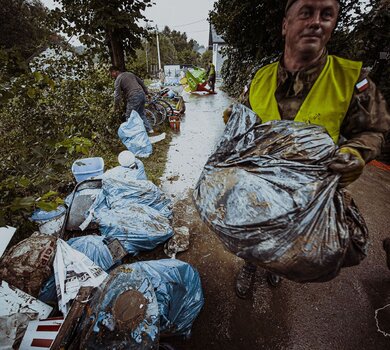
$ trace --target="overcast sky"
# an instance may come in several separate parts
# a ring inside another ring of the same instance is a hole
[[[209,24],[207,21],[209,11],[213,9],[214,0],[153,0],[156,4],[146,10],[145,15],[149,20],[153,20],[153,24],[158,26],[159,30],[162,30],[166,24],[172,29],[182,32],[186,32],[188,38],[193,38],[201,45],[207,47],[209,34]],[[56,5],[53,0],[41,0],[47,7],[52,8]]]

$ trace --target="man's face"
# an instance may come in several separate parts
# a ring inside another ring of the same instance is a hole
[[[290,52],[311,56],[319,55],[323,50],[329,40],[336,25],[339,9],[339,3],[335,0],[298,0],[290,7],[283,21],[282,33],[285,37],[285,48],[290,50]]]
[[[113,79],[117,79],[115,78],[117,77],[119,72],[115,70],[111,71],[110,70],[110,74]]]

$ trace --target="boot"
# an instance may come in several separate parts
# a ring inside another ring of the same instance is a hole
[[[279,275],[269,272],[267,272],[267,280],[269,284],[273,287],[275,287],[279,286],[282,280],[282,279]]]
[[[257,266],[249,262],[245,261],[244,265],[241,269],[236,279],[235,291],[237,296],[242,299],[247,299],[249,296],[253,285],[255,273]]]
[[[387,238],[383,240],[383,249],[385,250],[386,254],[386,260],[388,269],[390,270],[390,238]]]

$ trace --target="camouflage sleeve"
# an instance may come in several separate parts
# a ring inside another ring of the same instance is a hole
[[[364,91],[359,92],[356,87],[347,113],[341,128],[341,134],[347,141],[343,144],[355,148],[359,151],[366,162],[373,160],[379,155],[384,144],[385,135],[390,131],[390,115],[388,107],[384,98],[372,80],[368,78],[366,72],[362,72],[359,82],[367,80],[368,85]]]

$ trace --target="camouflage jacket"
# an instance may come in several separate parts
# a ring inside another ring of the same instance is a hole
[[[351,101],[340,131],[341,135],[339,144],[351,146],[359,150],[366,162],[370,161],[379,155],[384,144],[385,135],[390,131],[390,114],[385,100],[377,88],[375,84],[368,76],[367,70],[362,69],[358,83],[367,78],[368,86],[365,90],[360,92],[355,88]],[[282,59],[279,62],[277,80],[277,88],[275,92],[275,97],[278,104],[280,115],[282,119],[293,120],[302,104],[326,63],[327,59],[327,52],[315,64],[300,71],[292,73],[283,68]],[[242,103],[251,108],[249,101],[249,89],[242,95],[240,99]]]

